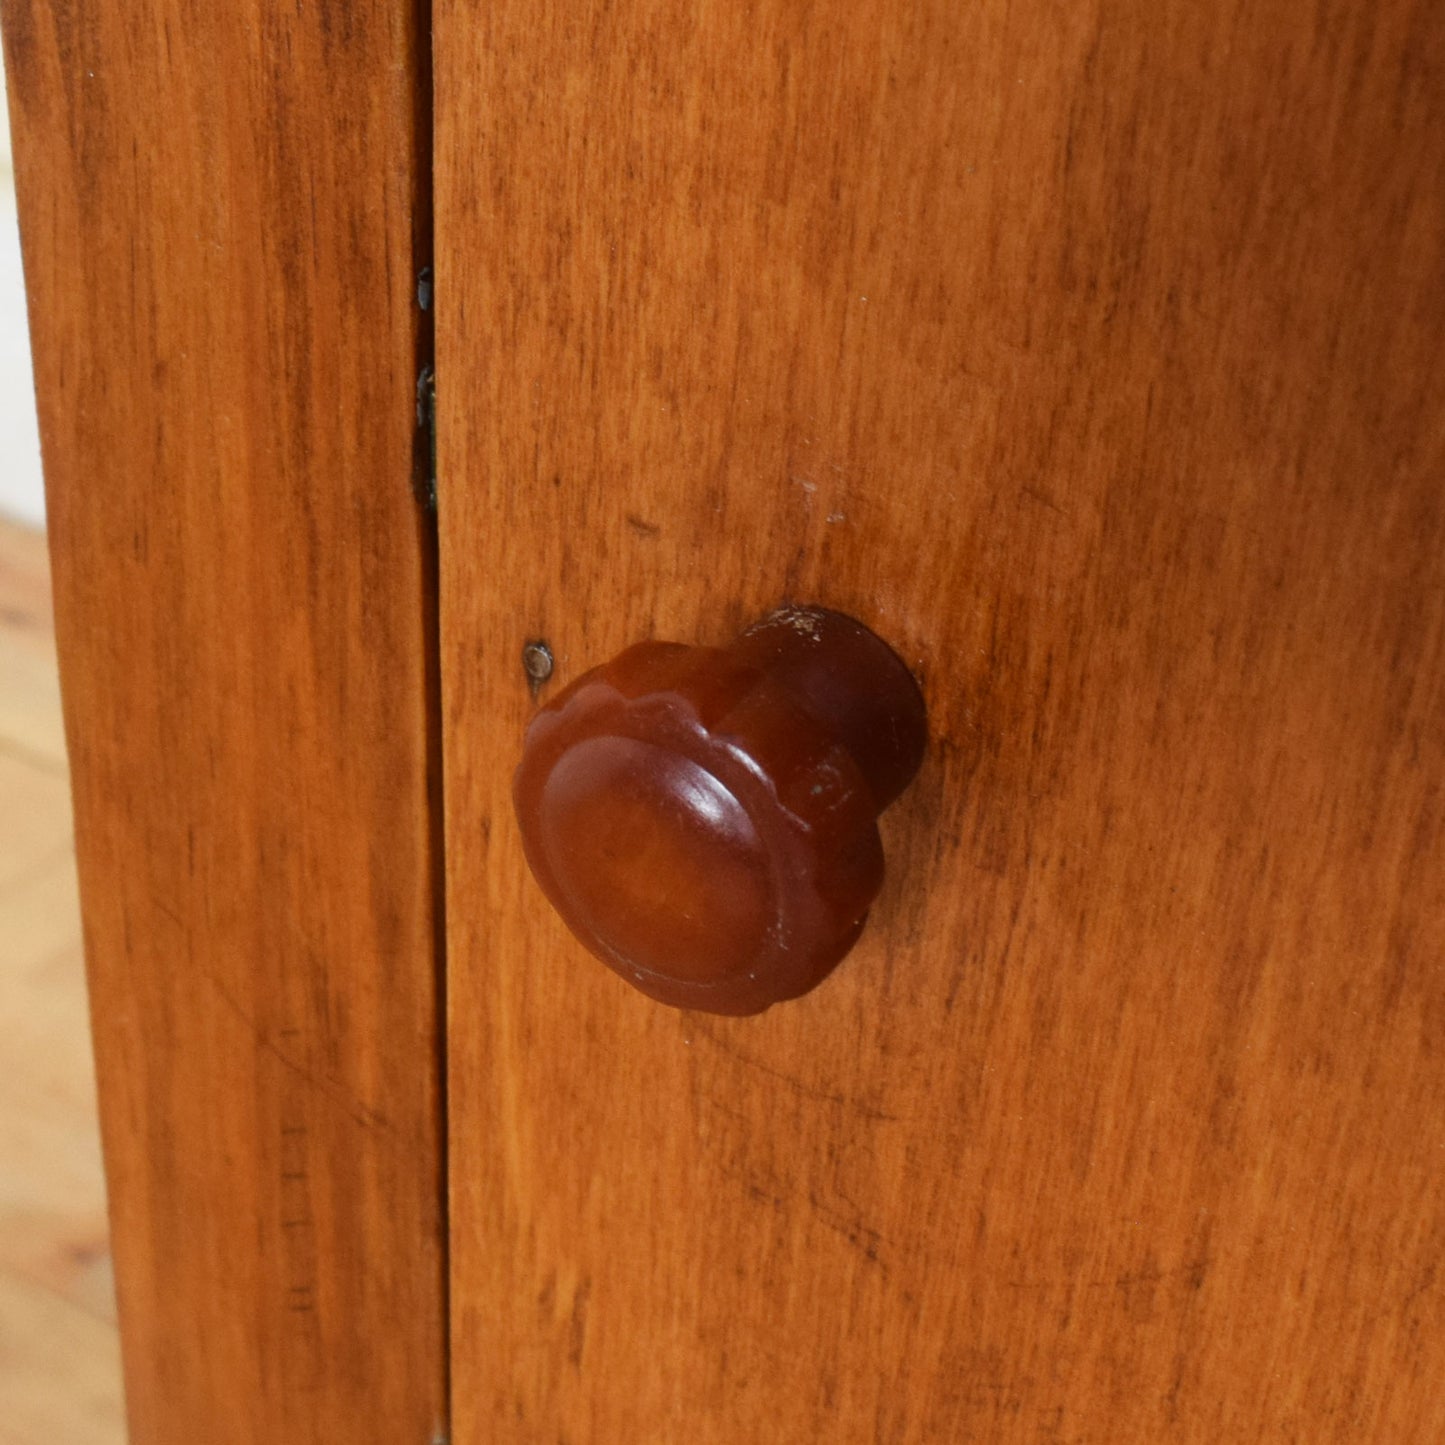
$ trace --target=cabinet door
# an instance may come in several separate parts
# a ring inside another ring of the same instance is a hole
[[[1428,0],[1165,7],[1145,0],[714,5],[437,2],[441,590],[447,827],[454,1430],[456,1442],[1433,1441],[1445,1436],[1445,1200],[1445,393],[1445,18]],[[508,789],[533,700],[521,650],[542,638],[557,662],[540,698],[642,637],[717,643],[786,598],[850,611],[895,643],[924,686],[932,734],[923,773],[883,822],[889,874],[860,946],[815,993],[744,1020],[677,1012],[636,994],[571,940],[526,872]]]

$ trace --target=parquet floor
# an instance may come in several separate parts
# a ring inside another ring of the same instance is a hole
[[[85,991],[67,773],[53,637],[44,537],[0,520],[0,1445],[120,1445],[124,1438],[118,1345]]]

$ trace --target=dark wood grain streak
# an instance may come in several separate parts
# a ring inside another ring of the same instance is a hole
[[[430,1441],[445,1428],[445,1324],[436,958],[438,923],[427,685],[433,605],[427,523],[413,499],[414,381],[420,343],[413,274],[429,223],[421,164],[419,18],[415,4],[66,4],[6,0],[4,26],[47,484],[61,659],[132,1439],[139,1445]]]
[[[448,0],[437,7],[443,645],[448,766],[456,1445],[506,1441],[1435,1441],[1445,1434],[1445,1199],[1445,391],[1445,22],[1427,0],[1163,7],[1140,0],[701,5],[668,0],[486,5]],[[891,872],[861,947],[817,993],[747,1022],[689,1017],[646,1003],[580,952],[525,875],[507,788],[531,704],[519,650],[543,637],[558,659],[553,688],[647,635],[716,644],[784,597],[852,612],[899,646],[923,678],[934,734],[923,776],[883,822]]]

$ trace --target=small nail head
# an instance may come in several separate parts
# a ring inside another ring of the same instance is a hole
[[[523,646],[522,657],[524,670],[529,680],[534,684],[539,684],[549,679],[553,671],[554,665],[553,653],[544,641],[530,641]]]

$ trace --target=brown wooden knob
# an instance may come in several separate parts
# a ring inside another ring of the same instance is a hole
[[[904,789],[919,767],[927,735],[922,697],[908,669],[881,639],[850,617],[820,609],[786,608],[768,617],[723,649],[643,642],[576,680],[538,713],[528,729],[513,795],[527,859],[544,891],[578,939],[626,980],[663,1003],[718,1013],[751,1014],[812,988],[857,940],[884,873],[876,816]]]

